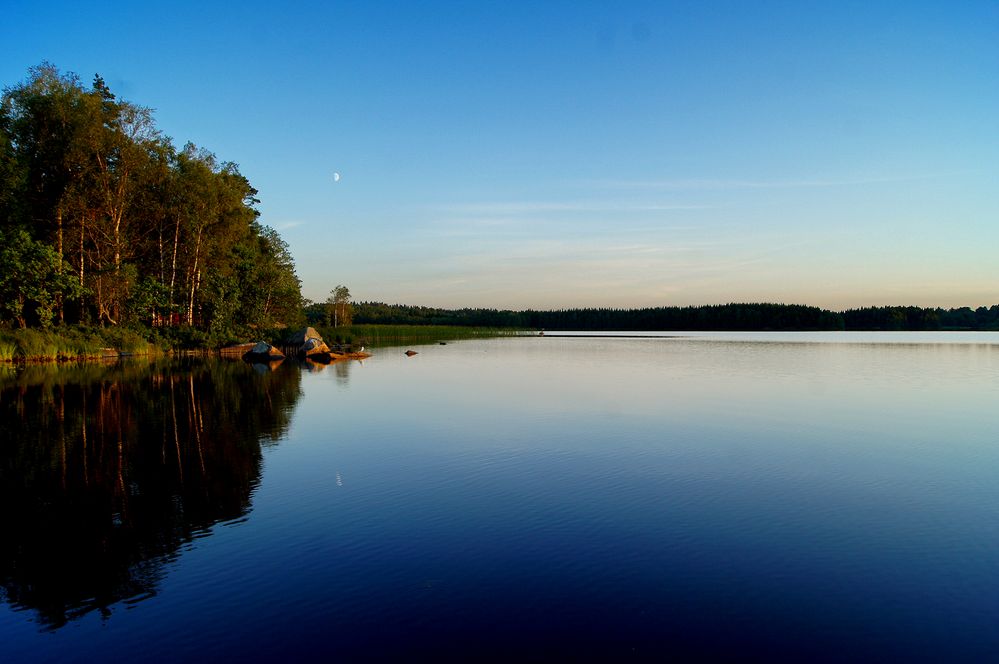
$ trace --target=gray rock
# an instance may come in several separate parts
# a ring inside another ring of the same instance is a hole
[[[322,336],[312,327],[307,327],[295,332],[289,339],[289,345],[300,346],[304,344],[310,339],[317,339],[322,342]]]
[[[255,343],[251,349],[244,354],[243,358],[252,361],[262,361],[267,362],[273,360],[283,359],[284,356],[278,349],[263,341]]]
[[[331,351],[325,342],[320,338],[309,338],[304,342],[299,351],[299,354],[305,357],[309,357],[317,355],[329,355]]]

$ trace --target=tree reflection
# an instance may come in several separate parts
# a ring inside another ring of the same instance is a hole
[[[236,519],[247,514],[261,471],[261,446],[275,443],[286,431],[300,393],[300,368],[288,365],[262,375],[243,363],[192,359],[146,363],[84,364],[72,367],[34,366],[0,377],[0,511],[4,530],[0,543],[0,582],[5,600],[16,608],[35,609],[43,626],[54,629],[95,609],[107,613],[110,604],[155,594],[164,566],[191,537],[220,521]]]

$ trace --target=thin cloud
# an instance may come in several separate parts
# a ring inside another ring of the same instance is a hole
[[[272,225],[273,228],[279,232],[305,225],[305,221],[288,221],[277,223]]]
[[[665,190],[713,190],[736,189],[774,189],[823,188],[891,183],[913,182],[944,178],[954,175],[953,172],[921,175],[831,179],[797,179],[775,180],[727,179],[676,179],[654,180],[609,180],[584,182],[585,186],[594,186],[606,188]]]
[[[437,206],[434,210],[462,214],[489,215],[514,215],[535,214],[549,212],[622,212],[681,211],[707,209],[714,206],[699,204],[641,204],[606,202],[597,203],[579,202],[558,202],[530,201],[528,202],[489,202],[466,204],[445,205]]]

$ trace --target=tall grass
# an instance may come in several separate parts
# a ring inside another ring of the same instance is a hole
[[[54,360],[60,357],[60,350],[64,350],[61,340],[54,335],[46,331],[31,329],[20,329],[14,332],[14,337],[16,344],[16,358]]]
[[[141,331],[117,328],[59,327],[47,330],[29,328],[10,331],[0,331],[0,361],[28,360],[33,361],[51,361],[102,356],[109,349],[131,354],[155,354],[163,351],[149,341]]]
[[[520,334],[518,330],[507,328],[417,325],[391,325],[365,324],[337,327],[322,327],[317,329],[327,343],[351,343],[356,346],[360,345],[373,346],[392,346],[403,342],[424,343],[432,343],[436,341],[508,336]]]
[[[65,328],[58,331],[50,330],[29,329],[20,329],[4,334],[2,344],[6,349],[0,352],[0,358],[8,360],[18,359],[37,360],[51,360],[66,359],[98,353],[102,345],[93,336],[74,328]]]
[[[15,357],[17,347],[15,341],[5,334],[0,333],[0,361],[12,361]]]

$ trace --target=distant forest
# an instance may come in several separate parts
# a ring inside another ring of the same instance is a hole
[[[777,330],[862,330],[866,331],[937,330],[999,330],[999,306],[949,309],[902,306],[873,307],[836,312],[810,306],[758,303],[631,309],[569,309],[549,311],[518,311],[487,309],[448,309],[369,302],[353,304],[353,322],[358,324],[455,325],[466,326],[511,327],[529,329],[612,331],[691,330],[729,330],[752,331]],[[305,310],[311,322],[321,322],[325,313],[322,305],[312,305]]]
[[[45,64],[30,70],[26,81],[4,89],[0,109],[0,323],[22,327],[48,327],[59,322],[109,326],[132,324],[195,327],[208,332],[207,339],[228,339],[252,328],[302,320],[300,285],[288,247],[275,230],[258,223],[256,191],[235,165],[190,142],[179,149],[155,126],[151,110],[118,98],[98,75],[88,87],[75,76]]]

